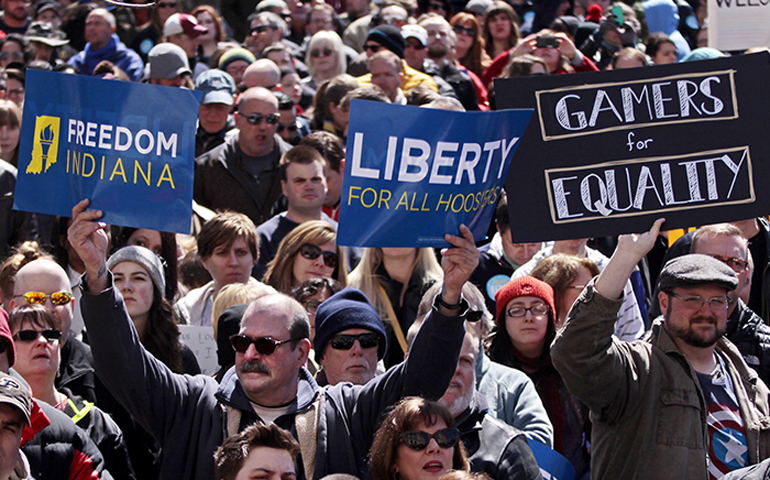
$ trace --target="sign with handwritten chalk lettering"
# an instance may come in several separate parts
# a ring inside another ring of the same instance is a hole
[[[445,233],[459,234],[459,224],[468,225],[477,241],[485,238],[512,155],[532,114],[531,109],[496,112],[462,112],[394,105],[354,99],[351,103],[349,128],[337,244],[364,247],[449,247],[443,237]]]
[[[103,221],[109,224],[189,234],[191,222],[195,132],[200,92],[177,88],[164,87],[38,70],[28,70],[14,208],[19,210],[70,217],[72,207],[82,199],[91,199],[90,208],[104,211]]]
[[[495,88],[498,108],[535,108],[535,112],[514,156],[506,182],[512,236],[515,243],[605,236],[647,230],[656,218],[666,217],[665,230],[749,218],[770,213],[770,190],[761,188],[759,178],[770,178],[770,135],[766,132],[770,119],[770,92],[762,85],[770,79],[770,54],[766,52],[744,56],[680,64],[581,74],[495,79]]]

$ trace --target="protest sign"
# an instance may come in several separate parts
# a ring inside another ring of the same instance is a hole
[[[583,74],[497,79],[495,85],[498,105],[504,108],[536,107],[536,112],[517,149],[506,183],[513,240],[519,242],[594,237],[647,230],[656,218],[665,217],[664,230],[754,217],[770,213],[770,190],[757,187],[757,178],[770,178],[770,136],[766,133],[770,118],[770,95],[764,83],[770,80],[770,56],[765,52],[751,55],[690,63]]]
[[[72,207],[85,197],[91,200],[90,208],[105,211],[102,220],[110,224],[189,234],[191,220],[195,130],[200,93],[184,89],[155,86],[29,69],[27,78],[14,209],[70,217]]]
[[[753,47],[770,46],[770,5],[770,0],[708,0],[708,46],[714,48],[725,51],[744,50]]]
[[[219,370],[217,352],[217,346],[212,326],[178,325],[180,333],[180,341],[186,345],[194,353],[199,365],[201,369],[201,373],[205,375],[212,375]]]
[[[442,236],[446,233],[459,234],[459,224],[468,225],[477,241],[485,237],[513,153],[532,113],[532,109],[501,112],[461,112],[393,105],[376,102],[355,100],[351,103],[349,128],[337,243],[341,245],[367,247],[444,247],[449,245]]]

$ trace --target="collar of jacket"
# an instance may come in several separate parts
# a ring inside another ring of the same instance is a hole
[[[460,431],[462,437],[474,431],[481,430],[483,420],[488,411],[488,403],[484,396],[479,391],[475,390],[470,406],[458,416],[455,419],[456,426]]]
[[[232,366],[225,374],[216,393],[216,398],[221,403],[248,412],[253,411],[250,401],[246,395],[237,376],[236,367]],[[299,377],[298,389],[296,399],[291,408],[289,414],[304,410],[313,402],[320,389],[310,373],[305,367],[302,367],[298,373]]]

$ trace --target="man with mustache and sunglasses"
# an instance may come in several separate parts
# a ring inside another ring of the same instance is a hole
[[[230,338],[236,353],[234,366],[225,375],[220,385],[209,376],[176,375],[143,349],[104,259],[108,244],[106,234],[100,230],[102,211],[87,211],[88,199],[73,207],[74,220],[67,237],[87,267],[81,283],[84,292],[81,305],[88,330],[97,371],[109,389],[150,432],[162,446],[164,454],[159,477],[189,480],[210,480],[214,475],[213,453],[225,438],[256,422],[273,423],[291,432],[300,441],[302,457],[297,476],[299,480],[321,478],[330,473],[346,473],[367,479],[367,457],[375,431],[384,411],[405,396],[421,395],[429,399],[438,399],[446,391],[454,372],[464,336],[464,317],[469,307],[460,291],[479,262],[471,231],[465,225],[459,228],[461,236],[447,234],[443,237],[452,247],[442,251],[443,288],[415,341],[408,359],[362,386],[344,383],[320,389],[305,366],[310,349],[309,324],[304,307],[290,297],[280,294],[266,295],[251,303],[244,314],[239,333]]]
[[[215,211],[228,210],[244,213],[258,226],[283,209],[279,200],[282,194],[278,164],[281,156],[292,147],[276,134],[279,119],[278,101],[268,89],[261,87],[252,87],[241,94],[237,110],[234,114],[237,133],[228,137],[224,143],[196,158],[193,199],[203,206]]]
[[[316,380],[320,386],[337,384],[343,382],[348,382],[359,385],[364,385],[375,377],[379,360],[383,358],[387,345],[387,336],[384,325],[377,313],[366,298],[359,290],[348,287],[322,302],[316,313],[316,334],[313,342],[316,360],[323,368],[316,375]]]

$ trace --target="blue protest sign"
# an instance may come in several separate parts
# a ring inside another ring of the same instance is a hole
[[[91,199],[90,208],[104,210],[103,220],[110,224],[189,234],[192,211],[192,200],[195,132],[200,92],[37,70],[28,70],[14,208],[18,210],[66,216],[70,216],[72,207],[83,198]]]
[[[337,243],[341,245],[368,247],[444,247],[449,245],[442,236],[446,233],[458,234],[460,224],[468,225],[477,241],[484,238],[493,214],[511,159],[533,110],[513,110],[493,112],[456,112],[355,100],[351,102],[349,128]]]

